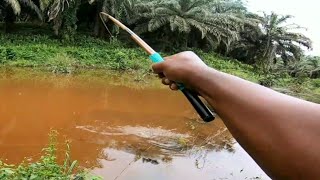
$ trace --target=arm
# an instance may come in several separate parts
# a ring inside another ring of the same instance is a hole
[[[176,85],[172,82],[181,82],[196,90],[213,106],[232,134],[240,144],[253,158],[270,177],[277,179],[315,179],[320,177],[320,105],[309,102],[278,93],[272,90],[228,74],[217,71],[207,66],[193,52],[185,52],[166,58],[165,62],[153,65],[153,68],[156,73],[161,73],[165,76],[163,79],[163,83],[170,86],[173,91],[177,89]]]

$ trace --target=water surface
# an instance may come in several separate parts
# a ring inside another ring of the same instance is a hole
[[[98,71],[86,73],[80,73],[72,76],[44,74],[36,71],[7,69],[0,71],[0,158],[10,163],[18,163],[26,159],[32,161],[40,157],[41,150],[48,142],[48,133],[52,127],[60,132],[59,140],[62,145],[66,139],[71,140],[72,158],[78,160],[81,166],[88,168],[94,173],[108,179],[265,179],[269,179],[250,157],[234,140],[220,119],[213,122],[205,124],[198,119],[192,108],[183,96],[178,92],[172,92],[162,87],[158,81],[151,77],[141,77],[140,75]]]

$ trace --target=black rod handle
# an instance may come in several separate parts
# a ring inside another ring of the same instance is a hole
[[[205,122],[210,122],[214,120],[215,118],[214,114],[211,111],[201,100],[196,92],[193,91],[186,88],[184,88],[181,90],[186,97],[189,101],[200,116]]]

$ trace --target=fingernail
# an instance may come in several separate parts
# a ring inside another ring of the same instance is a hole
[[[169,85],[170,81],[169,79],[165,79],[164,81],[167,85],[168,83]]]
[[[171,84],[170,87],[170,89],[175,90],[176,90],[176,85],[175,84]]]

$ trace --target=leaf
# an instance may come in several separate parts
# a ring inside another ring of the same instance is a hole
[[[72,173],[72,172],[76,166],[77,165],[77,161],[75,161],[77,160],[73,161],[69,168],[68,172],[66,173],[69,175],[73,174]]]
[[[15,173],[13,169],[9,168],[2,168],[1,170],[5,172],[6,174],[11,175]]]
[[[39,175],[33,174],[30,176],[30,180],[36,179],[38,176]]]

